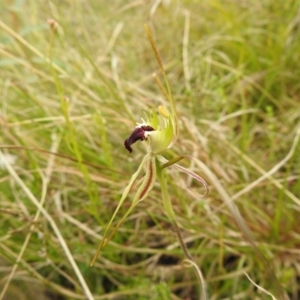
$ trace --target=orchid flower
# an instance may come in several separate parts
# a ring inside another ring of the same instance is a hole
[[[195,265],[185,246],[178,227],[168,192],[165,169],[172,166],[186,173],[204,185],[206,189],[206,195],[208,190],[205,180],[193,172],[177,164],[177,162],[187,156],[180,156],[169,161],[163,156],[163,152],[172,147],[176,141],[178,136],[178,119],[175,104],[168,80],[151,33],[149,27],[145,24],[145,29],[162,73],[166,87],[166,90],[155,74],[155,78],[160,88],[169,101],[170,107],[170,112],[165,106],[159,106],[157,113],[154,109],[149,113],[145,113],[145,118],[141,118],[142,122],[137,124],[133,131],[124,143],[125,148],[131,153],[133,151],[131,146],[138,141],[145,141],[148,143],[147,152],[142,161],[137,171],[133,174],[129,183],[125,189],[114,213],[104,233],[103,238],[91,263],[94,264],[101,250],[112,238],[123,222],[132,211],[136,207],[140,201],[144,200],[154,185],[157,178],[159,180],[162,192],[162,200],[166,213],[173,225],[178,236],[185,255],[193,266]],[[118,222],[114,229],[111,230],[112,223],[135,182],[142,171],[145,170],[145,175],[138,189],[133,198],[131,205],[127,211]],[[202,283],[203,282],[200,270],[196,267]]]

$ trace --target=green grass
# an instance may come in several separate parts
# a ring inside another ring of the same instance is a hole
[[[207,198],[200,198],[204,187],[171,167],[168,177],[170,194],[176,217],[188,248],[203,273],[208,289],[208,299],[272,299],[249,281],[244,272],[257,284],[279,299],[283,299],[282,290],[289,299],[299,299],[300,261],[299,241],[300,179],[299,137],[300,109],[300,40],[299,1],[286,0],[272,1],[161,1],[157,8],[154,1],[41,1],[4,0],[0,9],[0,121],[1,127],[0,140],[1,154],[14,156],[15,161],[0,170],[0,299],[86,299],[86,294],[92,299],[200,299],[201,289],[193,270],[182,263],[184,257],[175,234],[162,206],[159,186],[155,185],[149,196],[138,205],[119,230],[111,243],[104,247],[94,267],[89,266],[104,231],[132,174],[136,171],[146,151],[143,143],[136,143],[132,154],[127,153],[123,143],[145,111],[167,103],[152,77],[152,72],[158,72],[158,67],[144,30],[144,22],[151,27],[171,85],[179,114],[180,128],[179,139],[168,155],[172,158],[181,155],[193,155],[195,160],[182,160],[181,164],[204,177],[211,189]],[[249,228],[263,259],[242,232],[226,203],[226,194],[233,200]],[[116,218],[115,224],[127,209],[134,195],[135,187]],[[54,19],[58,24],[56,31],[50,28],[47,19]],[[200,162],[205,164],[215,177],[212,181]],[[273,270],[275,277],[266,270],[266,266]],[[61,156],[52,156],[49,152],[58,152]]]

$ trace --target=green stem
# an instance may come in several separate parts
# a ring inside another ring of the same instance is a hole
[[[206,284],[204,278],[200,269],[189,252],[183,239],[180,229],[176,220],[175,215],[169,195],[168,191],[167,182],[165,171],[160,164],[158,160],[156,160],[157,177],[160,183],[162,194],[162,201],[167,215],[170,220],[177,235],[179,243],[185,256],[187,260],[195,269],[199,280],[201,284],[202,292],[201,300],[205,300],[208,299],[206,292]]]

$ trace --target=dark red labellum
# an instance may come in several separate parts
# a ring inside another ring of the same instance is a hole
[[[136,141],[140,140],[142,141],[146,139],[145,135],[145,131],[154,131],[154,129],[150,126],[142,126],[134,129],[134,130],[131,134],[128,139],[125,140],[124,145],[127,150],[131,153],[132,151],[131,145],[135,143]]]

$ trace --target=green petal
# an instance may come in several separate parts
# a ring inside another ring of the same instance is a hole
[[[171,147],[173,139],[174,139],[173,125],[171,117],[167,118],[164,118],[164,123],[165,123],[163,128],[149,133],[150,144],[150,148],[152,153],[157,154]]]

